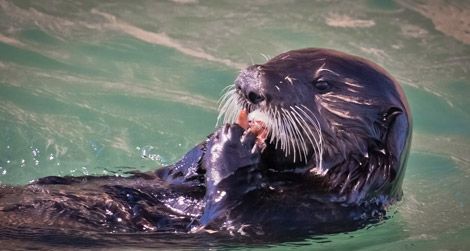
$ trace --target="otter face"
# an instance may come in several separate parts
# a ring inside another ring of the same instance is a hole
[[[266,124],[269,133],[267,145],[283,153],[283,158],[289,162],[313,166],[312,172],[324,174],[330,169],[352,157],[361,159],[369,157],[371,147],[380,152],[386,152],[386,139],[391,120],[399,114],[403,113],[408,117],[408,108],[400,88],[390,76],[377,65],[357,57],[331,50],[315,49],[302,49],[288,52],[278,55],[264,64],[250,66],[241,72],[231,87],[222,98],[219,118],[224,117],[224,122],[233,123],[241,110],[245,109],[249,112],[263,113],[267,119]],[[409,133],[407,131],[402,143],[403,147]]]

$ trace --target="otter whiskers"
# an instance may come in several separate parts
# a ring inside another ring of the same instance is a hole
[[[322,169],[323,142],[322,133],[320,129],[320,124],[314,113],[307,107],[303,105],[292,105],[287,107],[269,106],[269,107],[253,105],[240,96],[233,85],[225,89],[226,91],[219,100],[219,107],[218,124],[222,121],[225,123],[234,123],[242,109],[246,109],[251,112],[257,110],[266,115],[268,121],[263,121],[268,131],[269,139],[269,143],[274,145],[276,149],[281,149],[284,153],[286,157],[292,155],[294,162],[301,161],[307,163],[312,155],[315,156],[315,167]]]
[[[232,123],[236,121],[236,119],[243,108],[242,104],[241,106],[241,101],[239,97],[236,93],[236,90],[233,85],[231,85],[224,89],[226,91],[225,94],[223,94],[219,100],[219,114],[217,120],[217,124],[220,124],[220,122],[223,116],[223,123]]]

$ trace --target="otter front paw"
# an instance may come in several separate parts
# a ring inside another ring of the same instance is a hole
[[[257,148],[257,137],[254,133],[245,131],[242,127],[237,124],[227,124],[215,132],[210,141],[208,142],[206,155],[204,157],[204,163],[206,171],[206,176],[213,177],[216,183],[222,179],[229,176],[238,169],[242,167],[253,165],[259,162],[260,158],[260,149]]]
[[[257,146],[257,137],[254,133],[244,129],[239,124],[227,124],[215,132],[208,142],[207,151],[204,157],[204,162],[206,181],[206,189],[204,214],[201,217],[195,230],[203,229],[213,224],[216,226],[222,223],[230,213],[233,208],[241,202],[244,195],[260,186],[262,178],[259,165],[260,161],[260,150]]]

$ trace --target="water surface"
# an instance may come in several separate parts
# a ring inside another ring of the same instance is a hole
[[[254,245],[254,248],[282,250],[286,248],[352,250],[421,250],[438,249],[465,250],[470,244],[470,131],[470,4],[465,1],[421,0],[373,1],[306,1],[294,0],[220,1],[184,0],[162,1],[0,1],[0,184],[25,184],[39,177],[50,175],[88,175],[119,174],[131,170],[151,170],[173,162],[214,130],[217,114],[217,101],[223,88],[232,82],[240,69],[249,64],[258,63],[287,50],[308,47],[324,47],[337,49],[368,58],[382,65],[403,84],[414,115],[414,137],[404,184],[405,195],[390,219],[379,225],[351,233],[317,237],[296,243]],[[165,247],[162,243],[152,243],[152,236],[132,236],[125,236],[129,249]],[[19,240],[10,245],[25,247],[55,245]],[[122,237],[110,235],[108,243],[112,243]],[[126,245],[116,243],[115,249],[125,249]],[[199,241],[210,245],[210,237]],[[173,247],[179,243],[166,243]],[[215,247],[222,244],[214,241]]]

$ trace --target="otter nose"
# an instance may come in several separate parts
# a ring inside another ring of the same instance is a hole
[[[265,98],[259,94],[253,91],[250,91],[247,96],[247,98],[251,103],[256,104],[257,104],[263,101]]]
[[[258,104],[265,100],[266,98],[265,94],[262,91],[261,85],[263,85],[265,81],[263,77],[262,78],[260,72],[255,66],[251,66],[242,72],[237,78],[235,82],[236,87],[241,94],[252,104]]]
[[[236,86],[237,88],[241,93],[250,103],[254,104],[258,104],[265,100],[265,98],[261,92],[258,88],[254,86],[257,83],[249,82],[237,81]]]

